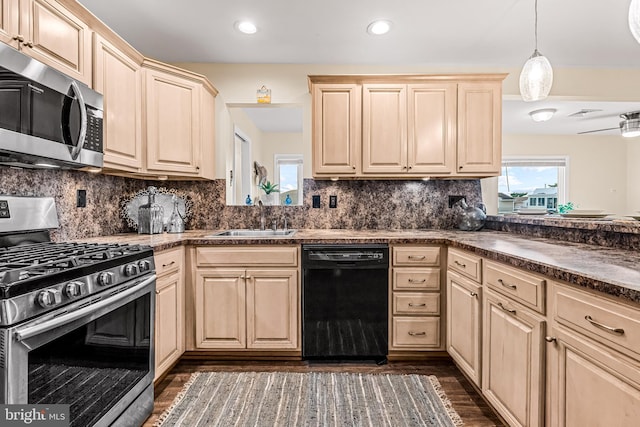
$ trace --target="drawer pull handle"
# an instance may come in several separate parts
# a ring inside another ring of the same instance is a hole
[[[470,291],[470,296],[473,297],[478,297],[478,293],[472,291],[471,293]]]
[[[408,259],[422,260],[425,259],[425,256],[423,255],[410,255],[409,254]]]
[[[557,341],[557,339],[555,337],[547,336],[546,335],[545,340],[546,342],[553,343]]]
[[[411,336],[422,336],[426,335],[426,332],[414,332],[410,331],[407,333]]]
[[[458,262],[460,261],[454,260],[454,264],[455,264],[461,267],[462,268],[466,268],[466,264],[462,263]]]
[[[515,290],[517,289],[517,286],[515,285],[504,282],[502,279],[498,279],[497,281],[503,286],[510,289]]]
[[[251,276],[250,275],[244,276],[245,275],[239,277],[244,280],[251,279]]]
[[[624,329],[611,327],[600,323],[594,320],[593,319],[590,315],[586,315],[584,318],[594,326],[601,329],[613,334],[619,335],[623,335],[625,333]]]
[[[425,283],[426,281],[426,279],[417,280],[415,279],[410,278],[409,280],[408,278],[408,282],[411,283]]]
[[[426,305],[426,303],[418,303],[420,304],[413,303],[409,303],[408,306],[411,307],[425,307]]]
[[[175,264],[176,263],[175,261],[171,261],[171,262],[167,264],[163,264],[162,267],[165,268],[169,267]]]
[[[497,303],[498,307],[499,307],[503,310],[509,313],[514,315],[516,314],[516,310],[510,309],[506,307],[500,302]]]

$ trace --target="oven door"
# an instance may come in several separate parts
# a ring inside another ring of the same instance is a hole
[[[47,315],[45,319],[38,319],[9,329],[7,360],[4,372],[7,377],[5,403],[50,404],[70,404],[70,426],[101,426],[125,420],[128,425],[141,424],[153,409],[154,346],[155,274],[105,291],[101,294],[87,298],[88,302],[82,301]]]

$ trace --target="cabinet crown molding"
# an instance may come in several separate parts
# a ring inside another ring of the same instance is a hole
[[[463,82],[486,81],[503,81],[508,75],[508,73],[474,73],[466,74],[457,73],[455,74],[365,74],[343,75],[308,75],[309,88],[311,92],[311,84],[330,83],[350,83],[357,84],[380,83],[415,83],[438,82]]]

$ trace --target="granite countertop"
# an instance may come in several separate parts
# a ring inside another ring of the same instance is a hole
[[[564,241],[531,237],[496,231],[465,232],[454,230],[340,230],[311,229],[297,231],[293,236],[270,238],[223,237],[206,237],[217,230],[193,230],[178,234],[142,235],[130,233],[82,240],[91,242],[142,244],[149,245],[158,251],[181,245],[253,244],[369,243],[410,244],[442,244],[474,252],[481,256],[577,285],[640,304],[640,254],[632,251]]]

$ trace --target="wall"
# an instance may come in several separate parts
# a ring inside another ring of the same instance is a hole
[[[52,234],[54,240],[63,241],[135,231],[128,228],[122,213],[123,204],[141,190],[151,185],[180,191],[193,202],[193,215],[186,228],[208,230],[234,228],[254,228],[259,226],[259,207],[225,206],[225,182],[219,179],[212,181],[177,181],[151,182],[77,171],[27,170],[0,167],[0,194],[36,195],[55,197],[61,227]],[[263,208],[269,225],[275,218],[281,229],[283,217],[287,216],[290,228],[401,229],[435,228],[448,229],[456,226],[460,210],[448,208],[448,195],[464,195],[472,205],[481,201],[479,180],[385,181],[319,181],[304,179],[304,204],[300,206],[268,206]],[[76,208],[76,192],[79,188],[87,190],[87,208]],[[322,202],[320,210],[311,207],[311,195],[320,195]],[[337,195],[338,208],[328,209],[329,195]]]
[[[600,209],[612,213],[623,215],[635,211],[627,196],[628,192],[627,171],[636,169],[631,165],[640,163],[640,153],[629,153],[629,144],[626,139],[617,136],[539,135],[503,135],[503,157],[514,156],[565,156],[569,158],[567,180],[568,188],[567,201],[571,201],[584,209]],[[483,180],[483,195],[490,213],[495,214],[496,210],[493,200],[497,200],[497,179]],[[635,210],[640,209],[638,205]]]

